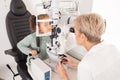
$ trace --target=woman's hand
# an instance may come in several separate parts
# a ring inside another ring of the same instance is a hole
[[[62,79],[63,80],[69,80],[67,73],[64,67],[64,64],[61,63],[61,59],[59,59],[56,67],[56,71],[58,74]]]
[[[71,59],[67,57],[62,58],[66,61],[63,61],[63,64],[67,64],[71,66],[72,67],[76,67],[77,69],[78,63],[79,62],[76,62]]]
[[[38,54],[36,50],[32,50],[31,49],[30,54],[32,54],[32,56],[36,56]]]

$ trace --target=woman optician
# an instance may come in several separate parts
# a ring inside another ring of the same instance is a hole
[[[63,63],[61,63],[61,59],[58,60],[58,65],[57,63],[56,69],[57,73],[58,73],[62,80],[70,80],[64,67],[64,64],[67,64],[78,69],[77,76],[77,80],[120,80],[120,53],[116,48],[116,47],[101,40],[101,37],[104,32],[105,28],[105,26],[103,18],[99,15],[94,13],[89,13],[91,14],[84,14],[77,17],[74,21],[75,34],[76,40],[78,44],[84,46],[88,52],[84,57],[80,63],[76,63],[76,62],[67,57],[65,58],[67,61]]]

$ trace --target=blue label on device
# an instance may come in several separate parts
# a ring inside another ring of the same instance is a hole
[[[49,71],[45,73],[45,80],[50,80],[50,71]]]

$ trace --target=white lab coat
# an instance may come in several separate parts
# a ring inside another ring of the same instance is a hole
[[[78,67],[78,80],[120,80],[120,53],[116,48],[115,46],[107,44],[108,43],[102,42],[92,47],[91,50],[90,50],[79,64]]]

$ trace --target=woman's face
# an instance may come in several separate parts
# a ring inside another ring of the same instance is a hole
[[[75,27],[75,37],[78,45],[82,45],[84,41],[83,36],[83,34],[78,32],[78,31]]]
[[[40,22],[38,23],[39,27],[39,33],[45,33],[53,31],[52,30],[52,25],[51,27],[50,22]],[[44,18],[44,20],[45,20],[45,19]]]

